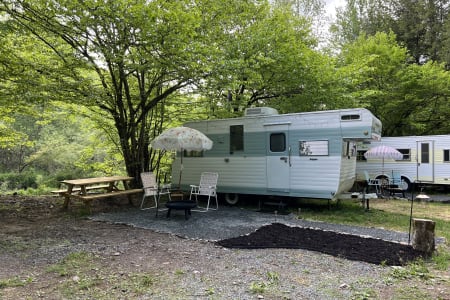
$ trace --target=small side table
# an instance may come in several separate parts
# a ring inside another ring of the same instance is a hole
[[[168,209],[167,214],[167,218],[169,218],[172,209],[179,210],[184,210],[185,212],[185,219],[187,220],[191,214],[191,209],[195,208],[197,205],[195,201],[170,201],[165,204],[165,205]]]

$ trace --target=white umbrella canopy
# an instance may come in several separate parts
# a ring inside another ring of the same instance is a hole
[[[192,151],[196,151],[209,150],[213,147],[213,142],[205,135],[201,132],[195,129],[187,127],[182,126],[170,128],[164,131],[158,136],[153,140],[152,140],[150,144],[152,148],[162,150],[177,151],[181,151],[181,167],[179,177],[179,181],[178,188],[180,188],[182,171],[183,169],[183,150]]]
[[[187,127],[182,126],[180,127],[175,127],[168,129],[163,132],[158,136],[151,142],[151,146],[156,149],[165,150],[172,150],[181,151],[185,150],[192,151],[211,150],[213,143],[208,137],[198,130]]]

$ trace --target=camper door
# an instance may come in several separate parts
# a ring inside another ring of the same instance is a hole
[[[434,182],[434,141],[428,140],[430,141],[417,141],[417,180],[423,182]]]
[[[289,193],[290,187],[290,149],[288,143],[288,125],[273,124],[266,124],[266,133],[267,153],[266,157],[267,177],[267,188],[269,191],[273,191]]]

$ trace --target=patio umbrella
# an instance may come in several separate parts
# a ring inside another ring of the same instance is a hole
[[[174,151],[181,151],[181,165],[179,177],[179,182],[178,187],[180,189],[183,166],[183,154],[184,150],[191,151],[196,151],[209,150],[213,147],[213,142],[205,135],[201,132],[195,129],[187,127],[182,126],[180,127],[175,127],[168,129],[163,132],[158,136],[150,143],[152,148],[156,149]]]
[[[381,145],[369,149],[369,150],[364,153],[364,157],[367,159],[382,159],[382,172],[384,175],[384,160],[387,159],[398,159],[398,160],[403,158],[403,154],[396,149],[392,147],[383,145]]]

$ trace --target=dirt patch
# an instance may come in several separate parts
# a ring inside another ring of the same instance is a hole
[[[323,253],[352,260],[362,261],[375,264],[392,265],[404,265],[409,262],[418,258],[424,257],[424,253],[418,251],[407,245],[370,238],[361,237],[347,234],[342,234],[328,231],[296,227],[292,227],[278,223],[263,226],[251,234],[223,240],[217,242],[218,245],[229,248],[244,248],[248,249],[261,248],[277,248],[304,249]]]

